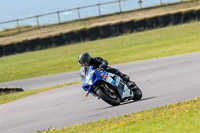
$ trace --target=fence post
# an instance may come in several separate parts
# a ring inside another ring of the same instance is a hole
[[[81,8],[77,8],[78,12],[79,20],[81,19],[80,14],[80,10],[79,9]]]
[[[60,18],[59,11],[57,13],[59,25],[61,23]]]
[[[119,5],[120,13],[122,10],[121,9],[121,5],[120,0],[119,1]]]
[[[97,4],[99,13],[100,17],[101,15],[101,13],[100,4]]]
[[[40,29],[39,20],[38,21],[38,16],[36,16],[36,18],[38,29]]]
[[[142,0],[139,0],[138,3],[140,5],[140,9],[142,9]]]
[[[20,29],[18,21],[20,20],[16,20],[18,31],[19,33],[20,31]]]

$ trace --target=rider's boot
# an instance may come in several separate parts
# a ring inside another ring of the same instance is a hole
[[[130,81],[130,77],[124,74],[119,71],[119,73],[120,77],[124,80],[127,86],[132,88],[133,87],[137,84],[134,83],[136,82]]]

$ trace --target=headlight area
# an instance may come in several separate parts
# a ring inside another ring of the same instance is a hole
[[[89,80],[88,83],[88,85],[92,85],[93,84],[92,80]]]
[[[92,85],[93,83],[91,79],[87,79],[84,84]]]
[[[86,79],[85,83],[89,85],[92,85],[93,83],[92,78],[92,76],[95,81],[96,77],[96,74],[92,73],[90,73],[89,76],[86,77]]]

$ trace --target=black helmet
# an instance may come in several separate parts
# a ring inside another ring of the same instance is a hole
[[[90,54],[88,52],[84,52],[80,54],[78,58],[78,60],[81,66],[88,66],[90,64],[91,58]]]

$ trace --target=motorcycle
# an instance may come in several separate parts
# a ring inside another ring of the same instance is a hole
[[[103,69],[93,69],[93,66],[83,66],[80,71],[80,74],[82,78],[82,87],[86,92],[87,90],[86,98],[90,92],[93,96],[98,97],[98,98],[103,100],[107,103],[111,105],[116,106],[123,102],[131,100],[135,100],[136,101],[141,99],[142,97],[142,92],[139,87],[135,84],[134,86],[128,87],[122,79],[121,77],[112,73],[107,72]]]

